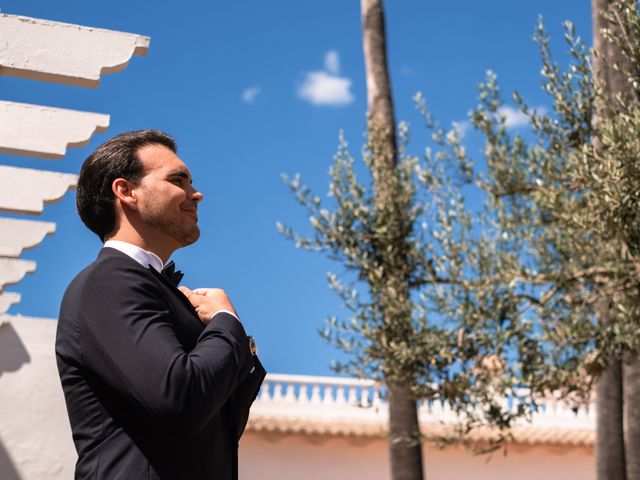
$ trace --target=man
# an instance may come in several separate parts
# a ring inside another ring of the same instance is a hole
[[[237,446],[248,417],[249,407],[254,400],[265,373],[228,297],[221,289],[190,289],[176,286],[181,274],[163,266],[176,249],[193,243],[199,238],[198,207],[204,196],[193,187],[189,170],[176,154],[174,139],[159,131],[147,130],[121,134],[100,146],[82,165],[77,192],[77,208],[82,221],[105,242],[97,260],[80,273],[67,288],[61,305],[56,342],[56,357],[78,457],[75,479],[126,479],[233,480],[237,478]]]

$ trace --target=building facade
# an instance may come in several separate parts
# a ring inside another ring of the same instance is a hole
[[[284,480],[349,479],[389,480],[389,467],[387,453],[387,404],[379,395],[380,387],[371,381],[343,378],[269,374],[266,379],[258,399],[252,408],[250,419],[240,443],[240,479]],[[0,325],[0,477],[4,480],[62,480],[72,478],[76,457],[56,368],[54,352],[55,320],[13,316],[11,321]],[[505,480],[509,479],[582,480],[596,479],[593,449],[595,434],[595,411],[584,409],[576,414],[552,399],[543,404],[540,412],[534,416],[531,423],[523,423],[514,429],[514,441],[490,455],[478,455],[458,445],[442,449],[429,440],[448,431],[456,420],[454,414],[441,404],[424,405],[420,411],[421,428],[427,439],[424,445],[425,470],[428,480]],[[478,446],[487,441],[490,432],[478,431],[471,438]]]

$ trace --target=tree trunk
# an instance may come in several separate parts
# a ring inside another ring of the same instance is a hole
[[[596,427],[597,435],[595,448],[597,475],[597,480],[626,480],[626,470],[623,428],[623,399],[622,364],[621,360],[614,360],[606,369],[599,379],[597,387],[597,423]]]
[[[640,479],[640,424],[638,412],[638,407],[640,399],[640,360],[636,356],[623,362],[622,366],[625,413],[625,423],[627,428],[626,437],[626,471],[628,479]]]
[[[369,137],[372,141],[373,170],[376,192],[377,207],[381,209],[391,201],[390,195],[391,183],[397,161],[396,137],[395,133],[396,129],[393,108],[390,80],[387,64],[384,12],[381,0],[362,0],[361,6],[364,53],[366,74],[368,109],[368,127]]]
[[[380,246],[384,275],[380,301],[385,323],[401,325],[396,331],[410,331],[411,317],[409,290],[404,270],[407,262],[401,257],[394,256],[387,252],[404,252],[405,236],[404,229],[398,227],[405,224],[404,211],[393,194],[395,188],[397,159],[396,130],[386,52],[386,38],[383,6],[380,0],[362,0],[361,5],[363,40],[367,85],[369,146],[372,157],[372,171],[375,187],[375,202],[377,215],[389,226]],[[386,378],[389,395],[389,428],[391,476],[393,480],[423,480],[422,448],[416,401],[411,392],[410,378],[408,382],[401,382],[394,378]]]
[[[597,388],[597,424],[596,457],[598,480],[613,480],[640,479],[640,417],[637,413],[637,407],[640,403],[640,363],[636,357],[631,357],[623,363],[620,359],[614,359],[600,377]],[[621,2],[617,0],[592,0],[594,50],[598,53],[593,62],[595,83],[603,88],[604,97],[596,106],[593,122],[597,126],[598,117],[606,115],[614,115],[617,107],[616,98],[619,94],[625,102],[635,100],[635,93],[625,77],[620,71],[613,68],[613,64],[617,64],[625,70],[630,71],[630,60],[625,57],[617,46],[603,37],[602,29],[610,29],[615,31],[618,27],[603,17],[603,13],[611,10],[612,6]],[[599,317],[599,321],[607,321],[608,313],[601,310]],[[636,9],[636,1],[627,2],[630,7]],[[599,149],[599,140],[596,136],[594,146]],[[625,442],[625,424],[629,431]]]
[[[408,385],[388,384],[390,408],[389,428],[390,432],[390,455],[392,478],[396,480],[423,480],[423,468],[420,435],[416,402],[412,396]]]
[[[629,60],[624,56],[617,46],[603,37],[602,33],[602,29],[607,29],[618,28],[602,16],[603,12],[609,11],[612,5],[616,4],[618,0],[592,0],[593,32],[593,48],[598,54],[593,63],[595,79],[603,86],[605,95],[611,108],[612,101],[617,94],[623,94],[634,93],[629,89],[629,84],[622,73],[611,66],[615,63],[621,66],[625,65],[629,66]],[[599,106],[600,110],[604,105]]]

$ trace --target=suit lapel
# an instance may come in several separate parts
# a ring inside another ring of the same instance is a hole
[[[173,294],[177,296],[180,301],[195,315],[197,316],[195,309],[186,296],[174,285],[165,278],[158,272],[153,268],[149,266],[149,270],[164,284],[170,289]]]
[[[129,260],[134,264],[143,270],[153,275],[168,288],[191,313],[197,317],[197,313],[194,308],[185,295],[166,279],[158,272],[150,266],[146,267],[143,266],[135,260],[126,254],[116,249],[109,247],[103,247],[99,253],[98,258],[115,256],[127,258]]]

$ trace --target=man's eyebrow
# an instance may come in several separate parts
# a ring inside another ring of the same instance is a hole
[[[190,176],[189,172],[188,172],[184,170],[178,170],[168,173],[167,178],[174,177],[182,178],[186,179],[191,180],[191,176]]]

